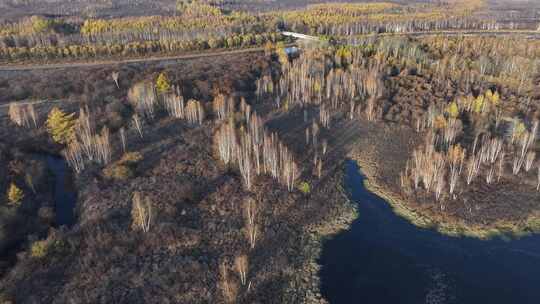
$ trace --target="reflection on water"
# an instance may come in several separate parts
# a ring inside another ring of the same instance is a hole
[[[395,214],[386,202],[364,188],[363,183],[364,178],[355,162],[347,160],[346,171],[346,185],[350,193],[350,198],[358,205],[359,217],[352,225],[350,229],[325,242],[321,258],[321,287],[323,296],[332,304],[369,303],[427,303],[431,304],[442,303],[475,304],[540,303],[540,236],[532,236],[508,242],[500,239],[485,241],[469,238],[457,238],[445,236],[435,231],[418,228]]]

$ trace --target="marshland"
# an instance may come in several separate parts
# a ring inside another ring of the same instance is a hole
[[[540,230],[540,6],[532,1],[330,1],[290,0],[277,2],[244,0],[226,1],[21,1],[3,0],[0,5],[0,303],[349,303],[537,303],[540,299],[534,281],[540,271],[538,237]],[[310,35],[311,39],[297,39],[282,32]]]

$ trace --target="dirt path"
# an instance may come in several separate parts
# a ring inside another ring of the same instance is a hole
[[[45,103],[60,103],[66,101],[62,99],[58,99],[60,100],[44,100],[26,101],[16,102],[17,104],[22,105],[27,105],[31,104],[33,105],[37,105]],[[6,108],[10,108],[9,107],[11,103],[6,103],[4,104],[0,104],[0,109]]]
[[[464,30],[444,30],[442,31],[435,31],[423,32],[421,31],[417,32],[395,33],[370,34],[364,35],[358,35],[361,36],[416,36],[414,37],[423,36],[441,35],[452,36],[460,35],[467,36],[498,36],[521,35],[527,35],[532,38],[540,39],[540,31],[524,30]]]
[[[182,60],[221,56],[226,55],[251,53],[264,51],[264,47],[260,47],[256,48],[252,48],[244,49],[202,53],[192,54],[187,54],[174,56],[141,58],[120,60],[99,61],[93,62],[76,62],[66,63],[44,64],[0,65],[0,72],[5,71],[16,71],[35,70],[54,69],[71,68],[92,67],[112,65],[133,63],[150,62],[176,60]]]
[[[112,65],[121,64],[149,62],[176,60],[183,60],[237,54],[241,54],[264,51],[263,47],[212,52],[179,55],[175,56],[154,57],[117,60],[107,60],[92,62],[76,62],[64,63],[40,64],[0,65],[0,72],[5,71],[15,71],[36,70],[53,69],[70,68],[91,67]],[[490,30],[486,31],[460,30],[458,31],[443,31],[421,32],[393,33],[371,34],[352,36],[355,37],[382,36],[417,36],[440,35],[463,35],[467,36],[486,35],[504,36],[513,35],[527,35],[531,38],[540,39],[540,32],[528,30]]]

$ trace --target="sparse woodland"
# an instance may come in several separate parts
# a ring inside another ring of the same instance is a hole
[[[0,300],[18,303],[327,303],[318,293],[317,268],[313,266],[319,249],[312,239],[336,232],[353,212],[342,188],[343,161],[351,156],[373,169],[372,182],[402,200],[407,206],[437,220],[484,228],[515,225],[531,231],[540,214],[540,134],[539,49],[537,40],[501,37],[355,37],[360,33],[462,28],[497,28],[496,21],[472,21],[483,3],[477,1],[411,7],[395,4],[322,4],[291,12],[225,12],[228,6],[242,6],[237,2],[178,2],[174,6],[180,16],[97,18],[74,21],[34,18],[10,23],[2,28],[0,57],[8,61],[36,58],[84,58],[100,47],[103,57],[122,54],[135,43],[135,55],[198,49],[266,45],[264,52],[175,62],[138,64],[0,75],[0,115],[0,164],[7,174],[0,174],[0,248],[7,258],[0,264]],[[75,226],[58,228],[47,155],[61,156],[71,168],[64,184],[76,191]],[[287,54],[275,31],[278,27],[309,33],[340,36],[338,43],[303,45],[298,53]],[[75,24],[76,31],[67,35],[56,32],[61,24]],[[446,9],[456,10],[451,20],[440,17]],[[55,97],[56,102],[38,102]],[[12,83],[25,83],[24,89]]]
[[[23,267],[3,277],[3,298],[22,302],[33,301],[36,296],[47,301],[66,301],[84,292],[92,302],[99,298],[121,302],[144,302],[151,299],[184,303],[249,303],[255,300],[278,303],[311,298],[311,293],[299,294],[288,289],[294,284],[302,284],[302,275],[294,270],[302,267],[303,259],[287,261],[283,249],[292,248],[300,256],[304,254],[306,237],[298,225],[311,225],[338,212],[346,204],[326,205],[331,211],[313,217],[306,214],[306,208],[318,213],[323,203],[342,195],[328,190],[336,184],[330,183],[313,190],[299,190],[299,186],[318,179],[280,139],[280,135],[265,128],[265,118],[256,111],[255,95],[249,91],[236,91],[226,87],[207,99],[204,94],[182,89],[193,85],[177,79],[173,70],[148,75],[145,79],[134,81],[125,91],[125,107],[130,108],[122,116],[123,123],[114,127],[100,118],[104,110],[89,103],[78,110],[55,108],[38,116],[36,131],[32,122],[19,124],[21,115],[10,114],[6,130],[14,130],[22,137],[49,143],[52,153],[61,152],[76,176],[80,205],[77,225],[70,231],[56,230],[26,244],[15,267]],[[65,283],[70,286],[64,293],[57,288],[36,290],[32,295],[18,293],[16,286],[39,284],[39,275],[27,280],[16,276],[15,272],[25,272],[30,270],[44,273],[70,272],[77,277]],[[125,294],[119,289],[105,286],[119,279],[110,264],[122,257],[118,266],[125,271],[123,277],[135,280],[148,266],[154,270],[157,285],[168,286],[165,294],[153,288],[142,290],[129,283]],[[279,64],[261,54],[255,67],[248,61],[254,75]],[[16,188],[25,192],[23,197],[14,189],[11,196],[21,206],[28,206],[29,185]],[[104,256],[104,250],[117,242],[120,247]],[[249,87],[255,90],[256,77],[250,76],[252,83]],[[8,179],[18,181],[17,173],[13,172]],[[112,76],[109,85],[119,88]],[[120,72],[120,88],[125,83]],[[176,278],[168,283],[163,280],[167,277]],[[215,75],[213,80],[221,79],[223,75]],[[119,222],[109,216],[124,218]],[[75,287],[85,281],[85,288]],[[331,179],[339,180],[339,174]],[[92,272],[87,270],[93,263]]]
[[[359,47],[307,47],[296,57],[288,57],[278,47],[263,57],[268,61],[255,69],[245,92],[223,87],[207,95],[188,90],[192,85],[178,78],[174,72],[160,70],[129,84],[124,74],[108,73],[109,86],[115,90],[122,88],[125,96],[120,122],[110,126],[111,121],[99,119],[103,110],[91,104],[70,110],[53,109],[48,113],[39,112],[40,105],[11,104],[8,110],[8,130],[16,130],[20,137],[37,136],[62,153],[77,176],[79,193],[79,226],[71,233],[56,231],[29,244],[30,252],[15,265],[18,272],[30,271],[51,274],[62,269],[76,275],[66,283],[70,289],[38,290],[36,294],[49,299],[55,294],[61,302],[83,290],[94,299],[100,296],[119,301],[144,301],[145,296],[187,303],[222,302],[226,303],[259,301],[271,303],[310,297],[288,291],[292,283],[302,279],[293,274],[300,264],[279,260],[285,256],[279,248],[299,248],[292,244],[303,234],[294,230],[299,221],[310,225],[346,208],[329,188],[336,187],[334,177],[348,152],[337,146],[337,141],[344,140],[351,144],[362,139],[362,125],[409,129],[418,144],[409,154],[400,153],[403,163],[396,176],[389,173],[390,187],[411,202],[438,216],[490,225],[490,221],[521,219],[535,213],[534,201],[538,196],[538,115],[533,76],[524,78],[518,83],[509,81],[518,70],[531,70],[529,61],[515,61],[516,67],[499,66],[496,59],[484,68],[470,51],[478,45],[459,38],[450,38],[426,49],[424,40],[383,38],[363,41]],[[498,213],[518,202],[510,200],[491,210],[484,209],[479,188],[493,189],[499,185],[521,192],[515,197],[532,199],[520,213]],[[153,288],[143,290],[129,283],[124,289],[107,288],[105,294],[98,291],[105,286],[93,273],[104,273],[108,283],[136,279],[140,268],[134,262],[154,269],[153,280],[171,292],[164,294]],[[8,208],[23,208],[34,195],[30,183],[20,183],[21,177],[15,170],[3,184],[13,203]],[[15,288],[41,283],[38,275],[23,280],[10,271],[4,279],[7,297],[22,301],[32,301]],[[467,69],[457,68],[450,52],[438,53],[438,47],[457,46],[471,59]],[[528,59],[535,58],[534,48],[525,45],[520,49],[499,49],[500,59],[519,54]],[[122,279],[109,267],[121,258]],[[273,279],[266,277],[284,266],[288,271]],[[165,277],[175,277],[173,285],[162,281]],[[347,140],[341,133],[346,131],[354,133]],[[182,267],[184,275],[178,277],[177,267]],[[61,268],[50,268],[54,259]],[[48,125],[40,136],[40,126]],[[194,274],[201,283],[193,284]],[[75,286],[86,281],[85,288]]]
[[[273,82],[270,76],[263,76],[258,83],[258,97],[271,96],[277,107],[283,108],[316,106],[320,114],[305,131],[306,142],[316,145],[320,127],[332,129],[332,118],[341,112],[350,119],[393,122],[416,130],[420,144],[413,152],[396,180],[403,195],[416,204],[437,207],[432,211],[443,217],[462,212],[461,218],[489,226],[489,222],[483,217],[481,207],[474,202],[479,200],[478,187],[516,186],[528,199],[527,205],[537,210],[534,202],[538,198],[540,162],[537,157],[539,113],[536,87],[538,74],[538,58],[535,41],[519,40],[504,42],[494,38],[451,38],[438,37],[418,40],[395,39],[364,40],[358,48],[339,48],[330,52],[323,49],[305,52],[297,59],[282,66],[283,76]],[[416,86],[426,80],[419,91]],[[424,99],[433,93],[432,99]],[[315,157],[315,165],[321,160]],[[524,222],[530,221],[525,214]]]

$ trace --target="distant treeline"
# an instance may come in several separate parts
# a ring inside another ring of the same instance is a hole
[[[177,16],[150,16],[103,19],[61,18],[47,18],[35,16],[0,26],[0,61],[7,62],[36,61],[66,58],[79,59],[113,56],[138,56],[157,53],[174,53],[209,49],[246,47],[283,40],[278,31],[285,30],[317,35],[334,36],[350,36],[370,33],[427,31],[451,29],[464,29],[487,30],[517,27],[511,24],[502,25],[487,16],[480,16],[476,13],[486,5],[481,0],[469,1],[460,0],[447,4],[403,5],[392,3],[364,3],[360,4],[342,3],[311,5],[304,9],[289,11],[279,11],[256,14],[245,12],[230,11],[223,9],[223,1],[177,1]]]
[[[260,34],[233,35],[226,37],[220,37],[212,38],[174,41],[176,40],[162,40],[121,43],[99,44],[86,44],[63,46],[56,46],[16,47],[0,48],[0,61],[12,62],[13,61],[36,60],[45,60],[66,58],[73,59],[100,58],[114,56],[139,56],[153,54],[162,54],[225,48],[236,48],[256,46],[261,46],[268,42],[274,43],[285,39],[280,33],[264,33]]]

